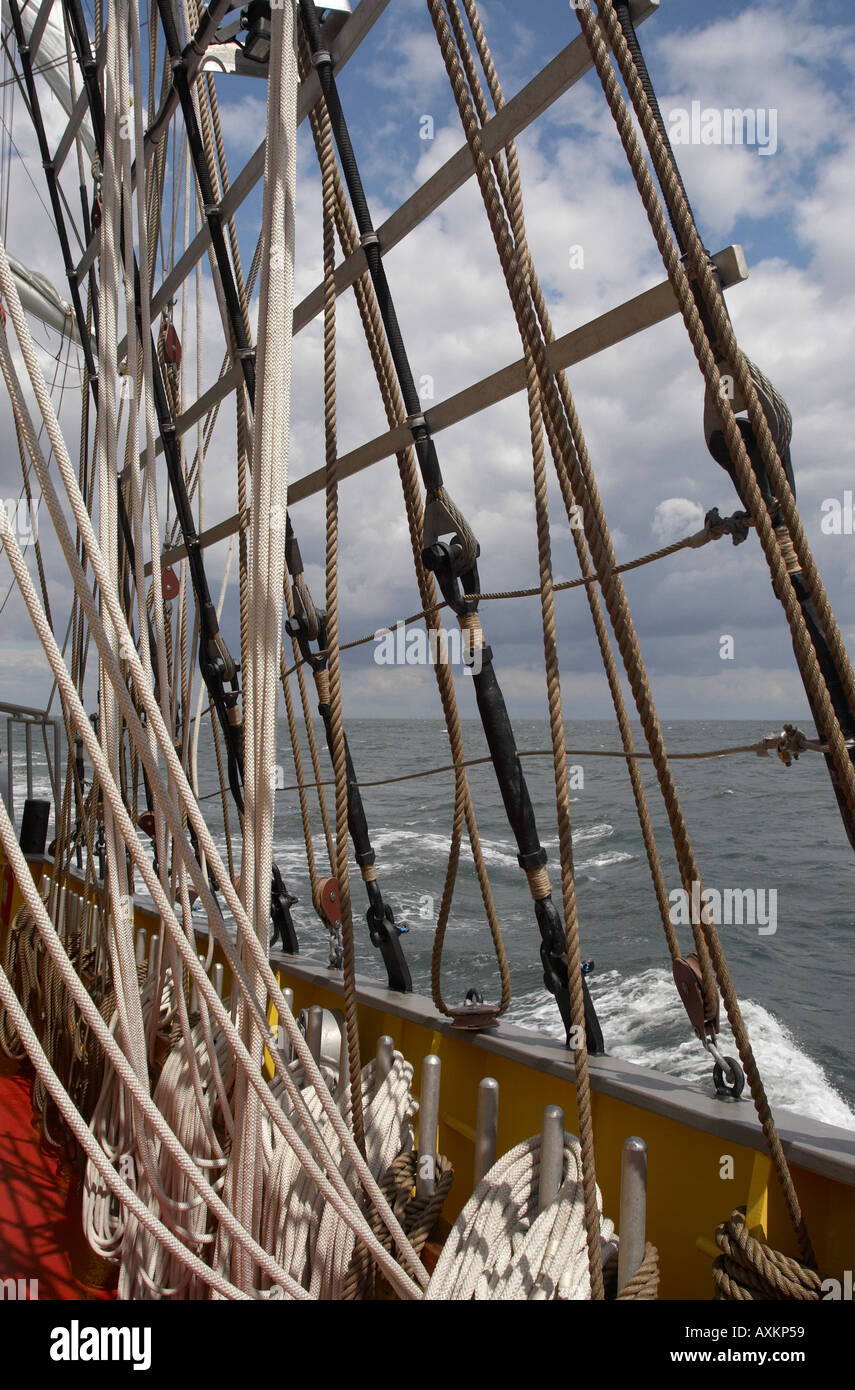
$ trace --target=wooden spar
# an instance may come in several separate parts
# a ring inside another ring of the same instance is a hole
[[[352,56],[388,6],[390,0],[361,0],[353,14],[341,28],[331,47],[335,71],[339,71]],[[153,297],[151,315],[152,321],[169,301],[211,245],[211,234],[206,222]],[[220,220],[224,223],[231,219],[264,173],[265,144],[261,143],[233,181],[219,205]],[[298,94],[297,116],[298,126],[321,97],[319,80],[316,72],[312,72],[300,86]],[[117,349],[117,356],[120,360],[126,349],[126,339],[122,338]]]
[[[556,340],[549,349],[550,362],[556,370],[570,367],[675,315],[679,307],[667,280]],[[525,361],[520,359],[424,412],[434,434],[455,425],[525,389]],[[339,480],[355,475],[412,443],[408,425],[399,425],[338,459]],[[724,289],[747,280],[748,271],[741,245],[732,245],[712,257],[721,274]],[[322,491],[325,486],[325,470],[319,469],[289,483],[289,506]],[[215,544],[242,529],[246,522],[245,514],[236,513],[200,534],[202,548]],[[180,435],[204,413],[194,406],[175,422]],[[209,407],[228,392],[225,376],[204,395]],[[163,565],[173,564],[187,555],[183,544],[164,551],[160,560]],[[146,575],[151,573],[151,563],[146,566]]]
[[[533,122],[592,68],[584,36],[577,36],[483,128],[485,152],[492,155]],[[385,252],[398,243],[475,174],[469,145],[465,144],[378,228],[379,241]],[[202,228],[155,294],[152,303],[152,319],[166,305],[211,243],[208,228]],[[223,222],[234,215],[263,173],[264,145],[260,145],[234,181],[219,206]],[[337,73],[365,33],[354,39],[351,31],[361,17],[365,31],[380,17],[373,0],[363,0],[330,49]],[[361,248],[336,269],[336,292],[341,295],[367,267]],[[322,287],[318,286],[294,310],[294,331],[295,335],[322,310]],[[302,120],[321,95],[317,75],[314,71],[301,86],[298,101],[298,122]],[[659,0],[637,0],[633,14],[636,26],[659,10]],[[118,346],[119,358],[125,350],[124,340]],[[382,0],[381,12],[389,0]]]

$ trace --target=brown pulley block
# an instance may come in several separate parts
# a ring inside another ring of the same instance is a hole
[[[679,994],[691,1023],[698,1035],[704,1038],[707,1022],[712,1023],[717,1031],[718,1019],[718,1008],[714,1020],[707,1020],[703,992],[701,967],[697,956],[694,952],[672,963],[673,977]]]
[[[470,1031],[482,1031],[498,1026],[499,1004],[485,1003],[477,990],[469,990],[462,1006],[449,1008],[449,1013],[454,1028]]]
[[[318,886],[318,897],[321,908],[327,920],[331,925],[336,926],[341,924],[342,918],[340,891],[337,878],[333,877],[319,879]]]
[[[161,584],[162,596],[164,600],[169,601],[175,598],[179,592],[180,586],[179,580],[173,568],[170,566],[162,570],[161,577]]]
[[[173,366],[179,366],[182,359],[182,350],[180,340],[173,323],[169,322],[166,327],[164,335],[163,346],[164,357],[167,363]]]

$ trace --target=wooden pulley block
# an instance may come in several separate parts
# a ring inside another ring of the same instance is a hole
[[[498,1022],[499,1005],[487,1003],[474,991],[469,991],[473,998],[468,995],[463,1005],[449,1008],[449,1014],[451,1018],[453,1027],[463,1030],[472,1031],[482,1031],[497,1026]]]
[[[331,925],[340,925],[342,918],[340,891],[337,877],[328,877],[318,880],[318,897],[321,908],[325,916]]]
[[[714,1020],[707,1020],[703,992],[701,967],[697,955],[693,952],[682,959],[672,962],[673,977],[679,994],[692,1025],[701,1038],[705,1034],[707,1022],[718,1023],[718,1009]]]
[[[173,323],[169,322],[166,327],[163,342],[163,351],[166,362],[173,366],[179,366],[182,359],[182,350],[180,340]]]
[[[162,570],[161,577],[161,584],[162,596],[165,601],[170,601],[178,595],[180,588],[180,582],[173,568],[170,566]]]

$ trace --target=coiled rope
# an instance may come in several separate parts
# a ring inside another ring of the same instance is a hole
[[[416,1183],[418,1155],[414,1152],[404,1152],[395,1159],[380,1182],[381,1189],[398,1217],[414,1249],[420,1253],[441,1214],[445,1200],[452,1186],[454,1170],[448,1159],[438,1154],[435,1160],[435,1187],[431,1194],[423,1197],[417,1196]]]
[[[228,1074],[229,1051],[227,1039],[218,1031],[214,1037],[216,1056],[212,1057],[202,1028],[198,1024],[192,1034],[195,1056],[207,1105],[204,1115],[198,1103],[185,1048],[176,1045],[167,1058],[154,1091],[154,1101],[189,1154],[217,1191],[222,1191],[227,1153],[231,1147],[231,1115],[219,1093],[217,1067]],[[130,1216],[122,1253],[122,1264],[118,1292],[122,1299],[202,1298],[206,1294],[205,1284],[185,1265],[176,1259]],[[168,1212],[170,1224],[187,1248],[201,1255],[213,1243],[216,1228],[205,1204],[171,1162],[162,1146],[157,1154],[158,1164],[150,1179],[147,1171],[140,1174],[137,1190],[153,1212]]]
[[[747,1226],[745,1208],[737,1208],[728,1220],[718,1225],[715,1238],[721,1254],[712,1266],[717,1300],[748,1301],[815,1301],[821,1298],[821,1279],[818,1273],[801,1262],[781,1254],[751,1235]]]
[[[266,1123],[262,1141],[264,1150],[260,1225],[264,1247],[270,1249],[295,1281],[305,1286],[313,1298],[338,1299],[346,1295],[345,1288],[355,1256],[355,1237],[300,1167],[290,1146]],[[389,1171],[394,1159],[413,1150],[412,1119],[418,1107],[411,1092],[413,1069],[398,1051],[394,1053],[392,1066],[380,1085],[376,1087],[376,1063],[372,1061],[360,1073],[365,1131],[365,1156],[369,1167],[378,1179]],[[330,1125],[325,1123],[314,1088],[308,1085],[303,1092],[305,1101],[323,1129],[333,1161],[344,1162],[341,1146]],[[339,1098],[344,1116],[349,1119],[353,1105],[349,1084]],[[348,1184],[355,1187],[351,1173]]]
[[[577,1138],[565,1132],[563,1178],[558,1195],[542,1212],[538,1212],[541,1147],[541,1135],[536,1135],[512,1149],[489,1170],[462,1211],[443,1248],[424,1297],[430,1300],[584,1300],[591,1299],[581,1147]],[[596,1196],[599,1239],[603,1264],[613,1256],[618,1246],[612,1221],[602,1216],[602,1198],[597,1187]]]

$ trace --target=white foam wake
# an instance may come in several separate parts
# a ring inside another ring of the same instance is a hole
[[[436,861],[447,859],[451,841],[447,834],[400,827],[384,827],[372,833],[372,842],[386,870],[407,868],[414,862],[422,862],[426,859]],[[482,836],[480,842],[485,862],[492,867],[506,867],[516,871],[518,867],[518,860],[507,841]],[[611,837],[614,833],[614,827],[605,821],[573,830],[573,846],[596,842]],[[604,851],[578,864],[580,870],[620,863],[634,857],[623,850]],[[465,835],[460,855],[464,861],[471,860],[471,850]],[[558,847],[557,837],[542,840],[544,848],[555,853]]]
[[[711,1089],[710,1068],[695,1038],[691,1034],[669,971],[656,967],[624,979],[614,970],[592,978],[591,988],[609,1054]],[[855,1130],[855,1112],[830,1081],[822,1066],[807,1054],[788,1027],[763,1006],[751,1000],[743,1000],[741,1007],[770,1103],[843,1128]],[[557,1036],[564,1034],[554,1001],[545,991],[539,990],[519,997],[508,1012],[509,1021]],[[725,1055],[737,1055],[730,1029],[724,1024],[719,1042]]]

